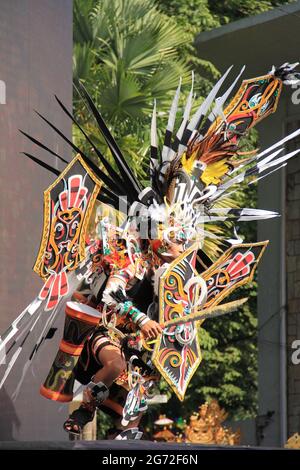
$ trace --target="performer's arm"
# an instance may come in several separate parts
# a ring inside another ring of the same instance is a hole
[[[128,282],[134,277],[135,269],[134,265],[130,265],[126,268],[112,273],[109,278],[102,298],[103,303],[117,311],[120,316],[126,315],[142,332],[147,337],[155,337],[162,332],[160,325],[156,322],[148,318],[148,316],[142,312],[133,305],[132,301],[127,298],[126,293],[126,287]]]

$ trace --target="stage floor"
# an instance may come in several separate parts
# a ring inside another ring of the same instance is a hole
[[[34,442],[22,441],[0,441],[0,451],[3,450],[94,450],[105,451],[122,449],[123,450],[150,450],[154,451],[175,450],[187,451],[202,450],[275,450],[280,448],[255,447],[243,446],[230,446],[204,445],[184,443],[165,443],[142,440],[134,441],[135,440],[125,441],[108,440],[88,441],[75,440],[77,441],[38,441]]]

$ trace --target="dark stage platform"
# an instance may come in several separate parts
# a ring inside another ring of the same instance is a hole
[[[0,442],[0,451],[3,450],[97,450],[101,451],[130,450],[149,450],[157,452],[167,450],[173,450],[185,452],[185,451],[218,450],[241,450],[239,451],[248,450],[280,450],[277,448],[255,447],[243,446],[231,446],[201,445],[185,443],[164,443],[148,441],[144,440],[138,441],[131,440],[127,441],[105,440],[91,441],[51,441],[28,442],[4,441]]]

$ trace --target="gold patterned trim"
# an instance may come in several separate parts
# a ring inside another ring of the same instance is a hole
[[[226,261],[234,249],[239,248],[250,248],[258,246],[262,247],[261,251],[255,262],[249,275],[249,276],[238,282],[228,289],[211,303],[210,306],[214,306],[218,304],[234,290],[239,287],[253,280],[254,274],[257,266],[269,242],[268,240],[262,242],[239,244],[230,248],[209,268],[201,275],[205,281],[209,279],[212,273],[216,270],[217,266],[222,264],[223,261]],[[165,372],[158,359],[162,338],[158,341],[155,345],[152,357],[152,361],[155,366],[181,402],[184,400],[185,393],[180,392],[176,386]],[[175,260],[170,265],[160,278],[163,281],[173,268],[194,251],[199,249],[199,243],[195,243]],[[200,348],[199,334],[198,332],[196,339],[196,343],[198,358],[195,363],[189,378],[186,383],[186,391],[193,376],[202,360],[202,356]],[[165,282],[161,282],[159,288],[159,304],[162,305],[164,295],[163,288]],[[198,331],[204,320],[195,322],[195,326]],[[159,314],[159,321],[162,322],[164,321],[163,313],[160,309]],[[194,270],[196,275],[197,275],[196,269]]]
[[[227,117],[231,115],[234,111],[240,100],[246,90],[248,85],[256,82],[262,80],[268,80],[272,77],[274,80],[274,89],[279,85],[278,94],[276,97],[273,108],[268,112],[255,120],[255,125],[259,122],[265,117],[272,113],[276,112],[278,104],[282,89],[282,81],[278,78],[277,78],[269,74],[267,74],[262,76],[255,78],[244,80],[241,85],[237,92],[228,105],[224,110],[224,115]],[[219,116],[210,127],[207,134],[218,128],[221,123],[222,125],[222,120]],[[273,89],[267,97],[268,98],[273,93]],[[261,106],[261,102],[258,106],[259,107]],[[271,79],[270,82],[271,85]]]
[[[160,347],[162,339],[162,335],[159,341],[156,342],[152,356],[152,361],[155,366],[171,388],[181,402],[184,400],[185,392],[180,392],[176,386],[168,376],[158,360],[158,356],[160,352]],[[163,287],[165,278],[173,269],[177,265],[190,254],[194,251],[198,251],[200,247],[199,242],[196,242],[189,248],[171,263],[167,269],[161,277],[161,280],[159,288],[159,305],[162,305],[164,298],[164,291]],[[202,360],[202,356],[200,348],[198,333],[195,338],[197,351],[197,358],[193,366],[192,371],[186,383],[186,390],[193,376]],[[162,322],[164,321],[163,313],[160,308],[159,317],[159,321]],[[203,321],[196,321],[195,323],[195,327],[198,331],[199,326]],[[197,273],[194,269],[194,271],[197,276]]]
[[[93,210],[94,205],[102,184],[101,182],[79,154],[77,154],[66,167],[57,178],[44,192],[44,202],[43,219],[44,221],[42,235],[40,246],[36,261],[33,270],[43,279],[45,280],[49,277],[42,272],[42,266],[45,252],[50,233],[50,194],[52,190],[66,175],[75,163],[79,161],[90,177],[95,182],[95,186],[91,195],[89,203],[87,207],[82,225],[79,249],[80,256],[79,262],[83,261],[85,254],[85,241],[89,220]],[[78,262],[72,269],[76,269],[78,265]]]
[[[216,306],[226,297],[233,291],[239,287],[248,283],[252,281],[253,279],[256,268],[269,242],[268,240],[266,241],[253,243],[239,244],[235,245],[227,250],[218,260],[218,261],[214,264],[201,275],[206,282],[215,271],[218,266],[222,264],[223,261],[226,261],[234,249],[239,248],[249,248],[257,246],[262,246],[262,249],[253,265],[251,270],[249,276],[236,283],[231,287],[227,289],[224,289],[224,293],[216,297],[215,300],[208,306]]]

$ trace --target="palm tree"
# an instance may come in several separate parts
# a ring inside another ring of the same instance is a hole
[[[154,100],[158,101],[158,108],[162,116],[170,105],[171,97],[181,75],[183,82],[190,80],[190,73],[184,60],[179,58],[178,48],[187,41],[187,37],[176,23],[157,10],[153,0],[74,0],[74,82],[81,80],[89,91],[124,152],[125,156],[130,159],[134,169],[141,174],[142,160],[147,153],[149,144],[150,117]],[[74,101],[74,110],[81,122],[85,123],[94,140],[101,146],[101,137],[97,135],[88,117],[82,109],[82,105],[75,92]],[[75,131],[75,139],[80,139],[79,134]],[[166,124],[162,118],[161,128]]]

